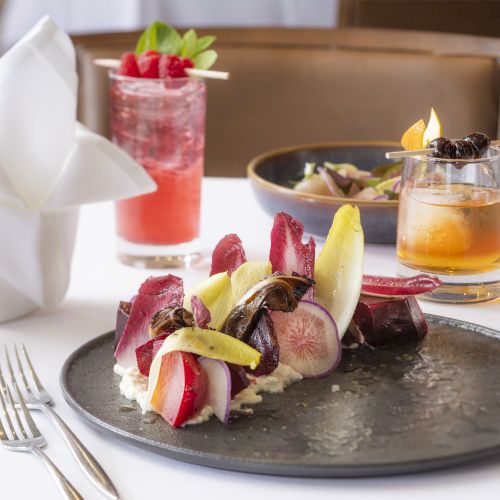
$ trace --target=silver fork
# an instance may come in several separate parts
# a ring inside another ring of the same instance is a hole
[[[62,435],[75,458],[87,476],[93,483],[98,488],[109,497],[115,500],[120,499],[117,491],[110,479],[97,461],[55,411],[52,407],[53,401],[51,397],[40,382],[24,344],[22,344],[19,350],[16,344],[14,350],[18,368],[18,373],[26,392],[25,393],[26,406],[30,409],[37,410],[41,410],[49,416]],[[7,348],[5,346],[5,351],[7,362],[7,366],[12,380],[16,380]],[[31,385],[26,374],[19,352],[21,352],[33,385]]]
[[[18,404],[24,418],[24,425],[11,393],[10,388],[6,385],[0,365],[0,382],[2,390],[0,390],[0,441],[4,448],[13,451],[26,451],[31,452],[38,456],[43,462],[56,482],[62,493],[65,498],[71,500],[83,500],[83,498],[45,453],[40,449],[47,443],[39,431],[28,410],[24,400],[14,379],[12,381],[17,398]],[[17,426],[17,430],[13,423],[7,405],[7,403],[10,408]],[[2,414],[4,423],[2,425]]]

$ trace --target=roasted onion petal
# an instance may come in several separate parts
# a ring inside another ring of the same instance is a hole
[[[249,338],[247,343],[252,347],[261,353],[261,360],[255,371],[252,372],[253,375],[257,376],[270,374],[278,365],[279,361],[279,346],[273,323],[268,311],[263,308],[258,314],[256,325]]]
[[[193,326],[193,315],[188,311],[182,307],[167,307],[155,313],[149,327],[149,334],[150,338],[154,338],[164,333],[170,333],[181,328]]]
[[[297,307],[298,303],[310,287],[314,284],[314,280],[308,277],[295,275],[290,276],[274,275],[260,282],[248,291],[238,303],[231,311],[222,328],[222,331],[240,340],[247,341],[256,325],[258,318],[258,313],[264,308],[280,311],[288,312],[292,311]]]

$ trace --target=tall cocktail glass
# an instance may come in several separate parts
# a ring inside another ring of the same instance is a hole
[[[175,267],[187,265],[199,255],[198,241],[199,231],[201,183],[204,166],[205,120],[206,106],[206,86],[202,80],[190,78],[179,78],[155,79],[127,77],[110,72],[110,124],[112,140],[143,166],[159,187],[155,193],[116,202],[116,219],[118,238],[118,255],[121,262],[138,267]]]
[[[432,300],[450,302],[479,302],[500,297],[500,153],[497,147],[491,147],[485,157],[471,160],[455,160],[421,156],[406,158],[404,162],[398,217],[397,251],[400,275],[407,276],[423,272],[437,275],[444,284],[426,297]]]

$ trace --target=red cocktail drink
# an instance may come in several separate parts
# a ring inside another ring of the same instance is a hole
[[[198,253],[197,240],[199,231],[201,178],[203,174],[205,113],[206,107],[206,88],[203,81],[189,78],[163,79],[132,78],[111,73],[110,94],[110,122],[112,139],[142,165],[157,184],[158,190],[154,193],[118,202],[116,206],[116,217],[119,242],[119,258],[129,264],[150,267],[160,267],[183,264]]]

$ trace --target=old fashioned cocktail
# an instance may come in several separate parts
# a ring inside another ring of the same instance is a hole
[[[442,286],[430,295],[430,299],[454,302],[474,302],[491,299],[500,296],[500,157],[497,148],[491,147],[488,154],[483,157],[468,160],[440,158],[425,156],[406,158],[404,168],[398,218],[397,252],[401,274],[406,275],[423,271],[437,275],[444,282]]]

